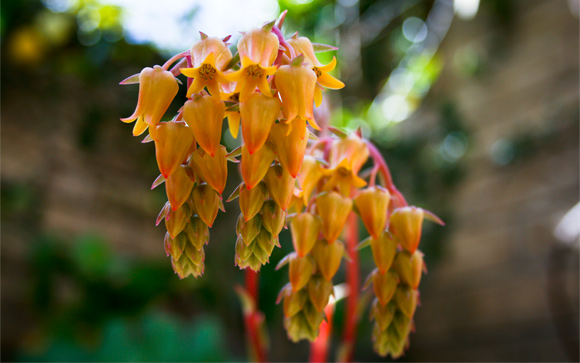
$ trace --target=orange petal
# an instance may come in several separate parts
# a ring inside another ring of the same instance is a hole
[[[191,144],[193,141],[193,137],[186,125],[180,123],[170,122],[163,122],[156,125],[155,130],[155,137],[156,157],[159,169],[162,175],[167,179],[181,164],[186,157]]]
[[[250,154],[252,154],[260,148],[266,141],[272,126],[280,114],[281,104],[277,98],[267,97],[259,93],[254,93],[249,97],[247,101],[240,104],[240,112],[242,123],[242,132],[244,140]]]
[[[202,96],[186,102],[184,106],[183,118],[189,126],[198,144],[207,152],[213,157],[220,143],[222,131],[223,120],[225,112],[225,104],[211,96]]]
[[[241,166],[241,171],[242,177],[248,189],[254,188],[264,177],[268,171],[275,155],[273,151],[266,145],[259,149],[258,151],[251,155],[250,154],[246,145],[242,145]]]

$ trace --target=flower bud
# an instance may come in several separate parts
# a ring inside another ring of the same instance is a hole
[[[277,98],[264,96],[260,93],[253,93],[246,101],[240,104],[240,111],[242,127],[242,131],[244,142],[247,147],[250,154],[254,154],[259,149],[263,146],[267,139],[271,128],[275,121],[277,120],[281,110],[281,103]]]
[[[396,290],[395,296],[395,300],[400,309],[410,320],[413,316],[417,305],[418,297],[418,291],[411,288],[407,286],[399,286]]]
[[[314,99],[314,92],[316,85],[317,78],[315,73],[310,69],[304,66],[294,64],[281,66],[276,73],[275,82],[283,103],[284,115],[288,123],[292,122],[298,117],[307,121],[315,130],[320,130],[314,119],[313,113]]]
[[[390,218],[390,222],[394,235],[399,238],[402,247],[411,253],[414,253],[420,242],[424,213],[422,209],[412,206],[405,206],[407,207],[398,208],[394,210]]]
[[[191,215],[191,211],[189,205],[185,204],[175,211],[171,210],[171,209],[168,201],[166,204],[166,211],[165,222],[166,228],[172,238],[175,238],[185,227]]]
[[[187,238],[186,234],[182,233],[178,234],[175,239],[172,239],[170,234],[167,231],[164,238],[165,250],[168,257],[170,254],[173,259],[178,260],[181,256],[184,250],[187,243]]]
[[[193,188],[192,195],[192,199],[196,213],[209,227],[212,227],[218,212],[220,205],[220,195],[207,184],[201,184]]]
[[[316,186],[318,182],[323,175],[323,172],[318,162],[314,157],[310,155],[303,156],[304,157],[300,172],[297,177],[303,192],[304,203],[307,205],[309,204],[310,195]]]
[[[191,145],[194,141],[191,133],[184,124],[173,122],[163,122],[156,125],[155,132],[155,143],[157,164],[162,175],[167,179],[174,172],[175,172],[186,158]]]
[[[186,202],[190,195],[194,184],[194,181],[191,180],[188,175],[185,168],[188,167],[182,165],[175,170],[167,179],[165,183],[166,189],[166,193],[171,207],[174,211],[178,209]]]
[[[208,225],[200,218],[194,215],[190,220],[185,229],[188,239],[198,251],[202,249],[204,245],[208,243],[209,239],[209,230]]]
[[[325,241],[318,241],[312,250],[311,253],[315,260],[319,270],[323,277],[328,281],[330,281],[339,269],[341,261],[344,255],[345,249],[344,244],[340,241],[336,241],[333,243],[328,243]]]
[[[292,288],[294,292],[298,291],[306,285],[310,279],[314,271],[314,266],[309,256],[301,257],[297,255],[299,254],[293,253],[289,260],[289,278]]]
[[[377,186],[372,186],[366,189],[361,190],[354,200],[355,205],[364,224],[367,230],[372,237],[376,239],[382,233],[385,228],[386,224],[388,208],[390,200],[390,195],[387,190]]]
[[[412,320],[404,314],[399,311],[395,314],[391,325],[395,330],[399,336],[404,338],[408,336],[411,330],[412,326]]]
[[[308,132],[305,120],[294,120],[291,124],[280,123],[274,124],[271,129],[269,139],[275,147],[277,158],[280,163],[290,174],[293,178],[297,176],[302,164],[308,140]]]
[[[291,234],[295,251],[302,257],[309,253],[314,246],[318,237],[321,222],[317,216],[309,213],[300,213],[293,217],[290,223]]]
[[[192,154],[192,158],[190,160],[190,165],[201,179],[206,182],[220,194],[222,194],[227,181],[227,151],[225,147],[220,145],[217,149],[216,153],[213,157],[202,149],[198,149]]]
[[[398,252],[394,260],[393,267],[396,270],[400,277],[402,282],[408,285],[414,289],[417,289],[420,283],[424,265],[423,258],[423,254],[417,250],[412,255],[406,251],[402,251]]]
[[[264,184],[259,184],[256,188],[248,189],[245,184],[242,184],[239,189],[239,205],[245,221],[248,221],[256,215],[261,209],[265,199],[267,195],[265,190],[266,188]]]
[[[391,267],[394,258],[397,251],[397,242],[393,238],[391,234],[386,231],[381,233],[377,239],[371,237],[370,242],[375,263],[380,273],[383,274]]]
[[[392,271],[388,271],[382,275],[376,268],[372,273],[373,286],[375,294],[382,305],[385,305],[391,300],[395,293],[399,279],[396,273]]]
[[[239,233],[247,246],[250,243],[257,237],[260,232],[262,228],[262,223],[261,219],[259,215],[257,215],[245,222],[243,216],[241,213],[238,219],[238,235]]]
[[[186,102],[183,109],[183,118],[189,126],[199,146],[213,157],[218,149],[222,134],[222,128],[225,111],[225,105],[222,101],[218,100],[214,97],[208,96],[197,96],[193,99]]]
[[[277,36],[269,30],[258,28],[244,33],[241,39],[239,40],[237,48],[243,64],[245,59],[247,63],[257,64],[263,68],[269,67],[275,60],[277,56],[279,45],[279,41]]]
[[[254,188],[264,177],[268,171],[275,155],[268,145],[265,145],[258,150],[254,154],[250,154],[246,145],[242,145],[241,170],[242,177],[248,189]]]
[[[308,291],[310,300],[318,312],[322,312],[328,303],[329,298],[333,290],[333,286],[332,282],[328,281],[323,278],[319,276],[312,276],[308,284]]]
[[[258,258],[262,264],[267,263],[271,254],[273,250],[276,245],[276,241],[270,233],[264,229],[262,229],[258,235],[254,240],[257,245],[254,249],[254,253]]]
[[[284,211],[286,211],[291,201],[295,186],[295,180],[281,165],[277,164],[270,167],[264,179],[264,181],[268,188],[270,196],[282,209]]]
[[[265,229],[273,235],[278,236],[284,226],[286,218],[286,213],[272,200],[267,200],[262,207],[262,224]]]
[[[371,318],[374,319],[379,326],[381,330],[386,330],[391,323],[395,315],[397,305],[393,302],[389,302],[388,304],[384,305],[380,304],[379,299],[375,298],[372,305],[370,313]]]
[[[283,304],[284,316],[288,318],[293,316],[302,310],[308,298],[308,293],[306,289],[302,289],[298,291],[294,292],[290,289],[289,290],[284,298]]]
[[[147,67],[142,70],[139,77],[139,96],[136,109],[132,115],[126,118],[120,119],[124,122],[131,122],[135,120],[140,119],[150,126],[157,125],[169,107],[172,101],[177,94],[179,88],[176,79],[172,73],[163,69],[162,67],[156,66],[153,68]]]
[[[316,200],[316,207],[318,215],[321,217],[322,223],[322,233],[329,243],[332,243],[340,236],[352,207],[353,202],[350,198],[344,197],[339,193],[333,191],[333,192],[319,194]]]
[[[246,245],[241,236],[239,235],[236,242],[236,264],[241,268],[247,267],[247,262],[243,263],[246,261],[252,256],[254,244]]]

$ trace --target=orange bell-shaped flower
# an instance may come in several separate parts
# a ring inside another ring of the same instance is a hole
[[[336,60],[335,56],[329,64],[325,65],[319,62],[314,52],[313,46],[309,39],[305,37],[297,37],[289,39],[287,42],[294,48],[296,54],[304,54],[304,59],[308,66],[313,70],[317,77],[317,81],[320,86],[332,89],[340,89],[344,87],[344,83],[327,73],[331,71],[336,67]],[[314,100],[317,106],[320,106],[322,98],[321,90],[318,86],[315,90]]]
[[[423,255],[420,251],[416,250],[412,255],[406,251],[402,251],[398,252],[392,265],[399,275],[402,281],[414,289],[418,289],[424,268]]]
[[[291,201],[295,186],[295,179],[280,165],[278,164],[270,167],[264,179],[269,191],[271,197],[280,207],[284,211],[286,211]]]
[[[353,202],[350,198],[342,196],[341,194],[333,191],[333,192],[319,194],[316,199],[316,207],[318,215],[321,217],[322,223],[322,232],[328,243],[333,243],[340,235],[343,229],[349,214],[352,208]]]
[[[191,215],[191,210],[188,204],[183,205],[175,211],[172,210],[168,201],[165,207],[165,225],[167,230],[172,238],[175,238],[185,227]]]
[[[332,143],[329,156],[330,168],[332,169],[340,165],[343,160],[348,160],[348,168],[355,174],[357,175],[363,165],[367,160],[369,155],[369,150],[362,138],[355,133],[351,133],[347,138],[339,139]]]
[[[165,183],[166,189],[166,193],[171,207],[174,211],[181,207],[188,199],[191,193],[191,191],[194,185],[194,181],[190,179],[189,175],[186,171],[187,166],[182,165],[176,169],[176,171],[171,174]]]
[[[272,162],[273,162],[275,155],[268,145],[261,147],[258,151],[251,155],[246,145],[242,145],[241,162],[241,171],[242,177],[248,189],[254,188],[264,177],[268,171]]]
[[[328,243],[324,241],[318,241],[312,250],[311,253],[315,260],[319,270],[322,275],[327,281],[331,281],[331,280],[338,270],[345,252],[344,244],[340,241],[336,241],[333,243]]]
[[[308,282],[314,271],[314,266],[312,262],[310,257],[300,257],[297,253],[292,253],[289,260],[289,278],[293,291],[296,292],[303,288]]]
[[[302,257],[310,252],[317,240],[320,229],[320,225],[321,223],[319,217],[309,213],[301,213],[294,216],[290,222],[290,227],[294,248],[298,255]]]
[[[211,228],[217,215],[221,200],[220,195],[212,188],[206,184],[202,184],[194,187],[191,195],[195,211],[200,218]]]
[[[285,169],[289,172],[292,177],[296,177],[301,168],[308,140],[308,132],[305,121],[300,119],[292,122],[291,124],[279,123],[273,125],[271,130],[269,139],[274,145],[278,160]]]
[[[390,200],[390,193],[385,189],[378,186],[372,186],[366,189],[361,190],[354,200],[355,205],[362,220],[367,230],[372,237],[376,239],[383,231],[386,225],[388,208]]]
[[[313,109],[314,103],[313,101],[317,78],[315,73],[310,69],[300,64],[294,64],[281,66],[276,73],[275,81],[282,100],[284,115],[287,121],[285,122],[291,122],[298,117],[308,121],[309,125],[315,129],[320,130],[313,116]]]
[[[224,103],[210,96],[197,96],[185,103],[183,111],[183,118],[189,126],[198,144],[202,148],[213,157],[219,146],[222,134],[222,128],[225,111],[225,107]]]
[[[136,120],[141,126],[135,126],[135,133],[143,132],[148,124],[150,126],[159,123],[162,117],[177,94],[179,88],[176,79],[171,72],[165,70],[158,65],[153,68],[147,67],[142,70],[139,77],[139,94],[137,106],[133,114],[126,118],[120,119],[124,122],[132,122]]]
[[[216,37],[204,37],[202,34],[202,39],[193,45],[190,53],[193,66],[192,68],[182,68],[181,73],[194,80],[188,90],[186,97],[190,97],[192,94],[200,92],[204,87],[208,88],[210,94],[220,100],[220,90],[219,83],[227,83],[230,81],[223,75],[222,71],[228,64],[232,58],[231,52],[223,41]]]
[[[237,83],[235,91],[240,93],[240,102],[245,102],[254,91],[257,86],[265,96],[271,96],[271,91],[266,77],[273,75],[276,71],[276,67],[271,66],[276,58],[279,46],[279,41],[276,35],[268,29],[261,28],[252,30],[244,34],[238,43],[238,50],[241,61],[241,69],[228,75],[228,79]]]
[[[395,294],[399,280],[398,276],[395,272],[389,271],[383,274],[376,269],[372,273],[373,289],[381,305],[385,305],[392,299]]]
[[[277,98],[267,97],[259,93],[253,93],[246,101],[240,104],[240,112],[243,138],[250,154],[252,154],[263,146],[267,139],[272,126],[280,114],[281,107],[281,103]]]
[[[407,207],[398,208],[394,210],[390,218],[390,224],[393,233],[399,240],[403,248],[410,252],[411,254],[414,253],[418,246],[420,241],[422,229],[422,224],[424,217],[423,209],[412,206],[405,206]]]
[[[397,251],[397,242],[389,232],[385,231],[376,238],[371,236],[370,243],[372,250],[373,257],[376,265],[380,273],[383,274],[390,268],[393,263],[393,260]]]
[[[193,141],[193,136],[185,124],[174,122],[163,122],[155,125],[155,139],[156,157],[159,169],[165,180],[174,172],[175,172],[186,158]]]
[[[193,153],[190,161],[190,165],[195,171],[199,178],[206,182],[220,194],[222,194],[227,182],[227,151],[224,146],[220,145],[217,150],[216,153],[213,157],[200,148]]]
[[[241,184],[239,188],[239,201],[240,209],[244,217],[244,221],[248,221],[254,217],[261,209],[267,196],[266,188],[264,184],[259,184],[254,188],[248,189],[245,184]]]

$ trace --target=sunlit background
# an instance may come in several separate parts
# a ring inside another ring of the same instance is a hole
[[[327,92],[329,101],[316,111],[338,127],[353,130],[359,127],[377,144],[392,169],[395,181],[411,203],[432,210],[448,223],[444,229],[426,223],[422,245],[429,272],[424,278],[410,348],[401,361],[578,361],[580,207],[579,203],[579,0],[163,0],[6,0],[1,2],[2,92],[2,215],[2,361],[240,361],[247,360],[241,308],[232,286],[243,281],[243,273],[234,266],[236,203],[225,204],[229,213],[219,215],[206,250],[206,274],[200,279],[178,280],[163,250],[163,230],[153,224],[165,200],[163,188],[149,191],[157,171],[152,145],[131,137],[131,127],[118,121],[134,110],[138,87],[117,85],[119,81],[190,47],[201,31],[216,36],[232,35],[233,47],[241,32],[275,19],[282,9],[290,10],[283,30],[287,36],[297,31],[320,43],[338,45],[339,51],[319,54],[323,64],[336,55],[340,63],[336,75],[348,86],[338,92]],[[286,277],[272,267],[292,249],[287,230],[261,275],[260,309],[265,313],[273,361],[302,361],[308,359],[308,343],[289,343],[282,325],[282,310],[274,301]],[[355,361],[380,361],[371,348],[367,310],[359,324]],[[333,353],[340,345],[344,301],[338,301],[332,340]],[[364,277],[373,265],[369,250],[360,252]],[[223,142],[231,150],[239,142],[224,132]],[[228,195],[239,182],[232,176],[224,194]],[[179,106],[176,101],[167,114],[173,114]],[[343,270],[335,280],[344,281]]]

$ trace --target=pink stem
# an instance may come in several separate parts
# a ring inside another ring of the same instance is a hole
[[[179,59],[186,57],[189,52],[190,51],[185,51],[181,53],[179,53],[173,56],[168,60],[166,61],[162,67],[164,70],[168,70],[169,66]]]
[[[374,161],[379,167],[379,171],[385,182],[385,186],[392,196],[394,196],[393,203],[398,207],[407,206],[408,204],[405,199],[401,192],[397,189],[393,182],[391,174],[389,169],[386,163],[379,150],[368,140],[366,143],[369,149],[370,154]]]
[[[255,305],[255,310],[251,313],[246,315],[245,322],[248,338],[254,351],[257,362],[267,362],[265,347],[258,330],[261,318],[261,314],[258,310],[258,283],[259,285],[258,273],[248,268],[245,271],[245,280],[246,290],[253,300]]]

